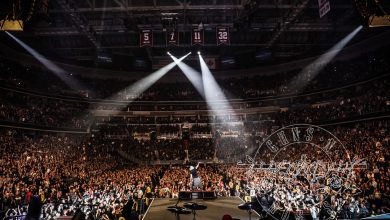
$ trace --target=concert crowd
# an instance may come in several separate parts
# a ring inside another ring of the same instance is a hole
[[[57,216],[74,215],[79,208],[91,218],[102,218],[117,219],[125,212],[130,218],[144,213],[152,198],[176,198],[179,191],[191,190],[188,165],[167,165],[137,166],[119,156],[113,147],[95,138],[88,139],[78,135],[72,136],[29,134],[16,130],[3,130],[1,134],[1,208],[3,216],[24,215],[27,211],[27,205],[36,195],[43,204],[41,218],[51,219]],[[389,142],[388,121],[363,123],[350,127],[336,127],[331,131],[342,140],[352,162],[363,158],[367,163],[366,169],[354,169],[342,187],[345,193],[338,193],[340,189],[325,189],[327,193],[319,194],[317,190],[327,184],[323,182],[315,182],[313,176],[305,176],[305,181],[300,181],[298,177],[292,182],[288,181],[292,176],[285,176],[263,170],[250,174],[235,164],[217,164],[211,163],[203,164],[197,169],[203,184],[203,190],[214,191],[220,196],[240,196],[244,198],[248,196],[250,189],[256,188],[260,192],[268,192],[268,194],[259,194],[259,199],[263,205],[263,210],[269,210],[271,203],[277,209],[292,211],[301,210],[310,211],[313,216],[321,216],[320,205],[329,200],[329,204],[338,216],[345,218],[360,217],[389,212]],[[296,151],[289,154],[283,154],[283,159],[294,162]],[[317,155],[316,149],[307,147],[304,154]],[[259,159],[267,161],[268,152],[264,152]],[[269,189],[270,179],[275,179],[273,187]],[[339,161],[347,160],[341,156]],[[227,138],[227,142],[233,143]],[[183,151],[178,153],[185,155]]]
[[[390,147],[389,119],[390,103],[389,59],[387,47],[374,53],[368,53],[349,61],[334,61],[316,76],[311,75],[311,71],[300,74],[298,70],[274,75],[222,79],[218,81],[227,97],[246,100],[231,104],[236,111],[273,106],[278,108],[268,112],[245,114],[238,117],[222,116],[216,118],[199,114],[188,116],[149,116],[123,117],[124,113],[132,111],[156,111],[207,110],[207,103],[203,102],[192,104],[144,104],[100,102],[104,99],[119,93],[120,101],[133,99],[131,91],[119,92],[134,81],[90,79],[79,76],[73,76],[86,87],[73,92],[60,80],[36,67],[26,67],[4,58],[0,60],[0,183],[0,218],[11,219],[22,219],[34,204],[42,206],[36,218],[51,220],[57,217],[85,214],[87,219],[142,219],[154,198],[177,198],[180,191],[191,191],[189,164],[202,162],[197,171],[202,181],[202,191],[213,191],[220,197],[238,196],[248,201],[257,201],[260,205],[257,210],[263,217],[272,214],[307,215],[314,219],[337,218],[356,219],[390,212],[390,169],[389,165]],[[266,148],[259,148],[266,138],[280,128],[295,123],[306,123],[323,125],[342,142],[343,146],[326,153],[319,151],[320,143],[291,146],[276,157]],[[136,97],[136,101],[198,101],[202,98],[188,83],[174,82],[170,83],[158,83]],[[366,162],[365,167],[354,167],[348,171],[342,170],[327,171],[331,163],[353,163],[362,160]],[[239,163],[270,164],[267,168],[247,170]],[[318,174],[306,172],[316,160],[326,164],[317,170]],[[291,169],[283,174],[272,170],[283,162],[289,164]],[[95,110],[122,110],[108,116],[95,116]],[[302,90],[296,90],[297,85],[310,80]],[[288,97],[292,93],[299,96]],[[274,96],[284,96],[278,100]]]

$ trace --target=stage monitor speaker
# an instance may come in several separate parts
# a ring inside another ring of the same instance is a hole
[[[191,194],[191,198],[194,199],[199,199],[203,198],[203,195],[201,193],[197,192],[192,192]]]
[[[180,192],[179,193],[179,199],[183,200],[200,199],[216,199],[216,197],[217,197],[215,192],[196,191],[189,192],[183,191],[182,191]]]
[[[74,217],[72,216],[59,216],[61,217],[57,217],[56,220],[70,220]]]
[[[179,199],[182,200],[188,200],[192,199],[192,197],[191,192],[187,192],[181,191],[183,192],[179,192]]]
[[[216,197],[217,197],[215,192],[214,191],[212,192],[204,192],[203,195],[203,199],[216,199]]]

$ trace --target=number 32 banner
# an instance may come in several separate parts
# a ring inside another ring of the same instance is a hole
[[[229,28],[227,27],[217,27],[216,30],[217,46],[222,44],[229,45],[230,45],[230,37]]]
[[[153,33],[151,29],[144,29],[140,31],[140,47],[147,46],[153,47]]]

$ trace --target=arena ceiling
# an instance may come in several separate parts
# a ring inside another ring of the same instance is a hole
[[[96,54],[102,52],[125,57],[129,56],[145,58],[153,63],[161,59],[168,59],[165,52],[184,53],[201,50],[203,55],[208,57],[236,56],[242,54],[255,54],[261,51],[268,51],[272,52],[274,59],[281,61],[314,55],[318,54],[328,49],[361,24],[354,0],[344,0],[330,1],[330,12],[320,19],[318,0],[164,0],[50,0],[48,13],[40,13],[23,32],[16,33],[20,39],[49,57],[88,63],[96,59]],[[216,45],[215,30],[217,26],[229,27],[231,38],[229,46]],[[154,36],[154,47],[139,47],[139,31],[144,28],[149,28],[153,30]],[[193,27],[200,27],[204,29],[205,44],[201,46],[191,46],[191,31]],[[179,32],[179,46],[167,46],[165,38],[167,29],[176,27]],[[376,33],[379,29],[362,33],[355,41]]]

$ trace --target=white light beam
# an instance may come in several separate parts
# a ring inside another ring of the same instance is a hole
[[[199,55],[200,65],[201,65],[202,77],[203,86],[207,103],[208,105],[214,113],[215,115],[220,116],[230,116],[230,120],[231,119],[235,120],[236,116],[235,117],[234,111],[227,99],[222,90],[211,73],[207,65],[203,59],[201,55]]]
[[[294,92],[298,92],[305,88],[306,85],[317,76],[318,73],[325,68],[328,63],[345,47],[347,43],[351,41],[354,36],[364,27],[360,26],[353,31],[345,37],[325,53],[323,54],[313,62],[302,70],[292,81],[288,86],[289,90]]]
[[[66,71],[59,67],[51,61],[46,58],[35,50],[23,42],[13,35],[7,31],[5,31],[7,35],[8,35],[14,40],[42,64],[59,78],[70,88],[74,90],[84,90],[85,88],[83,85],[72,77]]]
[[[204,91],[201,74],[197,71],[192,68],[183,62],[180,62],[175,56],[171,55],[170,56],[174,61],[179,68],[181,69],[184,74],[192,84],[198,92],[204,99],[205,97]]]
[[[129,101],[131,102],[132,101],[139,97],[139,95],[145,91],[155,83],[175,66],[177,65],[174,61],[154,72],[138,81],[126,88],[108,98],[104,101],[93,108],[93,109],[97,109],[99,105],[106,103],[104,102],[115,101],[122,101],[122,107],[126,107]],[[188,56],[189,54],[184,55],[186,56],[184,56],[177,60],[180,62]],[[127,96],[128,97],[124,102],[123,100],[123,96]]]

